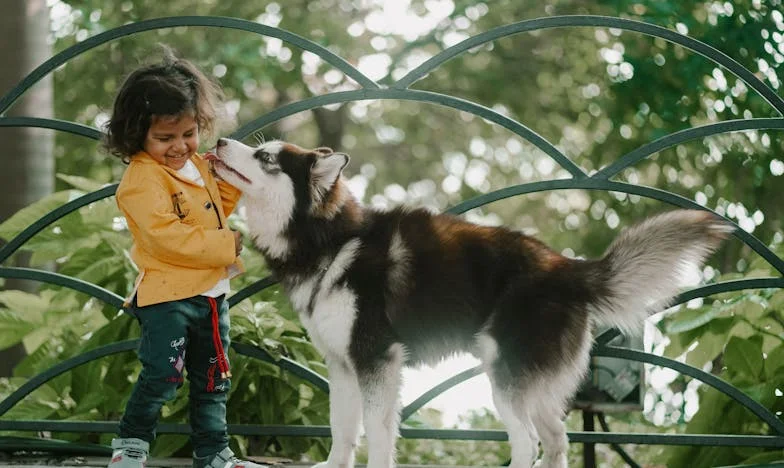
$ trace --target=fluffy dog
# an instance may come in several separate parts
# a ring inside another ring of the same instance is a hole
[[[530,467],[537,457],[540,440],[544,454],[536,466],[566,468],[568,441],[563,420],[567,406],[587,372],[594,324],[614,326],[624,331],[638,331],[644,318],[676,295],[683,266],[698,265],[733,231],[730,225],[708,212],[680,209],[653,217],[620,233],[600,260],[580,260],[564,257],[536,239],[506,228],[475,225],[455,216],[404,207],[383,211],[363,207],[351,194],[341,175],[350,157],[326,148],[307,150],[290,143],[273,141],[252,148],[234,140],[220,139],[214,153],[207,156],[219,176],[244,191],[249,234],[289,296],[313,342],[327,361],[330,383],[330,419],[333,444],[327,461],[316,466],[334,468],[352,468],[361,420],[366,428],[370,468],[392,468],[399,425],[398,403],[402,365],[436,362],[457,352],[471,352],[480,359],[492,385],[494,404],[507,430],[512,450],[511,467]]]

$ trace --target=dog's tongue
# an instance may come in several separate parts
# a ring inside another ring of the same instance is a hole
[[[203,158],[206,160],[211,161],[215,161],[219,159],[216,154],[212,151],[207,151],[206,153],[205,151]]]

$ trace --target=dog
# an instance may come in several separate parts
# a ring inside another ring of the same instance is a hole
[[[678,293],[680,275],[685,267],[701,264],[734,229],[730,224],[708,211],[680,209],[657,215],[621,232],[601,259],[583,260],[565,257],[534,238],[509,229],[472,224],[456,216],[405,207],[381,211],[362,206],[350,192],[342,175],[350,156],[327,148],[308,150],[288,142],[270,141],[253,148],[235,140],[220,139],[214,151],[206,155],[217,175],[242,191],[247,213],[248,234],[287,293],[314,345],[324,355],[329,375],[332,446],[327,460],[316,467],[345,468],[353,467],[360,426],[364,422],[370,468],[393,468],[399,424],[399,393],[403,365],[432,364],[458,352],[470,352],[480,359],[491,384],[494,405],[508,432],[512,452],[511,467],[567,467],[568,440],[563,420],[569,403],[587,373],[594,325],[613,326],[625,332],[638,332],[647,315],[659,311]],[[540,441],[543,455],[537,462]]]

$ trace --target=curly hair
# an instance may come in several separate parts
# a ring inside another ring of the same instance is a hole
[[[213,130],[215,121],[224,96],[221,88],[190,62],[176,57],[169,47],[164,47],[164,56],[160,62],[140,67],[129,74],[123,83],[114,101],[111,117],[104,126],[105,132],[103,143],[106,149],[127,164],[132,156],[142,150],[144,142],[154,116],[179,116],[191,112],[198,126],[199,132],[209,135]]]

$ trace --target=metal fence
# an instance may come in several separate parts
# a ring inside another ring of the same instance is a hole
[[[571,174],[571,178],[527,183],[506,187],[463,202],[448,211],[457,214],[506,198],[537,192],[575,189],[622,192],[660,201],[683,208],[707,209],[693,201],[665,190],[613,180],[621,171],[658,152],[688,141],[722,133],[764,129],[784,129],[784,100],[746,68],[725,54],[698,40],[658,26],[632,20],[598,16],[581,15],[545,17],[502,26],[472,37],[442,51],[388,87],[382,87],[341,58],[320,45],[284,30],[235,18],[187,16],[160,18],[126,25],[98,34],[57,54],[38,67],[0,100],[0,126],[48,128],[97,140],[102,135],[98,129],[63,120],[5,116],[5,112],[31,86],[69,60],[93,48],[122,37],[150,30],[187,26],[226,28],[277,38],[290,45],[313,53],[355,81],[360,89],[325,94],[284,105],[251,121],[235,132],[231,137],[241,139],[288,116],[326,105],[366,100],[388,99],[425,102],[473,114],[503,127],[533,144]],[[481,105],[453,96],[409,88],[417,81],[447,61],[478,46],[515,34],[552,28],[579,26],[615,28],[662,38],[697,53],[734,74],[772,106],[781,117],[732,120],[686,129],[667,135],[633,150],[592,175],[587,174],[551,143],[523,124]],[[633,349],[610,345],[618,333],[612,329],[597,337],[592,356],[615,358],[667,367],[716,388],[750,410],[770,427],[770,435],[682,434],[651,434],[583,431],[569,433],[570,441],[576,443],[784,447],[784,422],[742,391],[710,373],[675,360]],[[137,341],[130,340],[103,347],[69,359],[32,378],[0,403],[0,431],[115,432],[117,422],[109,421],[9,420],[3,416],[17,403],[40,386],[59,375],[92,360],[136,349]],[[495,430],[431,429],[406,427],[405,421],[425,404],[448,389],[481,373],[478,367],[459,373],[431,389],[402,410],[402,438],[483,440],[507,440],[506,432]],[[0,266],[0,278],[18,278],[63,286],[89,295],[119,309],[123,300],[117,294],[77,278],[32,268]],[[115,194],[116,184],[80,197],[43,216],[0,249],[0,264],[4,263],[34,235],[69,213]],[[703,286],[683,293],[676,303],[724,292],[751,289],[784,287],[784,276],[735,280]],[[239,354],[274,363],[328,393],[328,382],[318,374],[289,359],[275,359],[261,348],[235,342],[232,347]],[[329,437],[329,430],[326,426],[228,425],[231,434]],[[753,235],[736,226],[735,236],[762,257],[779,273],[784,275],[784,262]],[[276,283],[275,278],[265,278],[237,292],[228,300],[231,306]],[[160,424],[159,433],[188,433],[188,426],[182,424]]]

